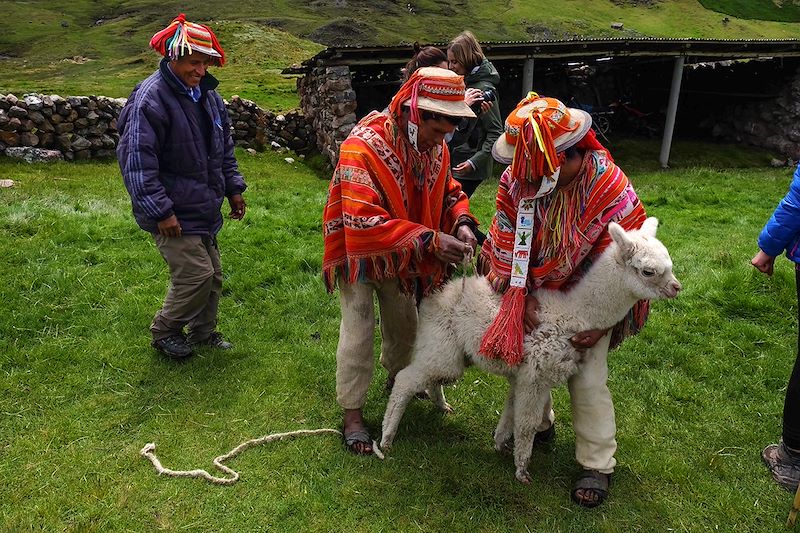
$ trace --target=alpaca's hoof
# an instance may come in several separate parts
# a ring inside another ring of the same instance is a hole
[[[455,412],[452,406],[446,402],[440,407],[443,413],[448,414],[452,414]]]
[[[393,438],[384,436],[380,442],[380,446],[381,450],[385,453],[389,452],[391,450]]]
[[[509,438],[501,440],[495,440],[495,447],[496,451],[502,454],[513,454],[514,448],[513,438]]]
[[[531,483],[532,479],[529,472],[525,469],[517,469],[515,476],[517,480],[524,484],[528,485]]]

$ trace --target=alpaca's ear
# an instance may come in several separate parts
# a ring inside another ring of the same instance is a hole
[[[659,222],[656,217],[648,217],[643,224],[641,228],[642,233],[647,236],[651,237],[655,237]]]
[[[614,222],[610,222],[608,228],[609,233],[613,240],[618,246],[622,254],[622,257],[626,258],[630,257],[633,246],[633,242],[627,235],[624,229],[618,224]]]

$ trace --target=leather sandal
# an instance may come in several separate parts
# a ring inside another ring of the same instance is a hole
[[[602,504],[608,496],[611,474],[605,474],[595,470],[584,469],[582,475],[578,478],[573,486],[571,493],[571,500],[580,506],[588,508],[593,508]],[[596,496],[592,499],[586,499],[578,496],[576,492],[581,490],[585,496],[593,494]]]
[[[365,429],[360,429],[347,432],[343,432],[343,439],[345,447],[352,453],[356,455],[373,455],[372,440]],[[366,445],[362,447],[358,446],[359,444]],[[361,450],[365,447],[364,451]]]

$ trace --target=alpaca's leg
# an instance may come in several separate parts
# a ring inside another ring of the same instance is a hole
[[[528,469],[536,427],[540,422],[542,409],[548,396],[542,392],[541,387],[527,383],[520,383],[515,391],[514,412],[514,461],[516,469],[515,476],[518,480],[526,484],[530,483],[531,479]]]
[[[389,399],[384,417],[381,447],[391,446],[401,419],[409,401],[414,395],[427,389],[437,407],[446,411],[450,409],[444,398],[441,383],[458,380],[463,374],[465,365],[463,348],[459,349],[456,340],[456,333],[452,331],[446,317],[437,316],[424,301],[420,314],[414,347],[410,365],[398,373]]]
[[[503,411],[494,434],[495,445],[496,451],[503,451],[510,441],[513,434],[515,387],[516,382],[515,378],[509,378],[509,388]]]
[[[397,375],[386,409],[383,420],[381,448],[388,449],[392,444],[399,423],[410,400],[415,394],[424,390],[432,383],[423,366],[414,363],[400,371]]]
[[[419,366],[423,374],[431,380],[426,384],[426,389],[433,403],[437,408],[446,413],[452,413],[453,409],[445,400],[442,383],[454,382],[462,377],[465,369],[464,351],[456,337],[458,332],[449,329],[445,323],[428,320],[421,323],[416,342],[412,365]]]
[[[443,391],[443,386],[440,384],[434,384],[427,389],[431,400],[436,407],[442,411],[449,414],[454,412],[453,408],[446,402]]]
[[[425,362],[426,368],[426,372],[436,376],[436,382],[429,385],[428,392],[432,401],[437,408],[446,413],[452,413],[453,409],[445,400],[442,383],[451,383],[461,379],[465,370],[464,355],[463,351],[458,349],[452,342],[448,342],[439,344],[432,353],[436,354]]]

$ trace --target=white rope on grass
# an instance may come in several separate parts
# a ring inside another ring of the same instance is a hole
[[[212,461],[215,467],[230,477],[217,477],[202,469],[186,470],[172,470],[164,467],[155,454],[156,444],[151,442],[147,444],[140,450],[140,454],[151,462],[158,473],[173,477],[201,477],[212,483],[222,485],[231,485],[239,480],[240,474],[222,463],[235,457],[245,450],[251,447],[279,440],[285,440],[300,436],[308,436],[328,434],[343,435],[340,431],[333,429],[316,429],[314,430],[298,430],[289,432],[273,434],[249,440],[239,445],[226,454],[217,457]],[[384,455],[379,448],[377,441],[373,441],[373,454],[380,459],[384,459]]]

